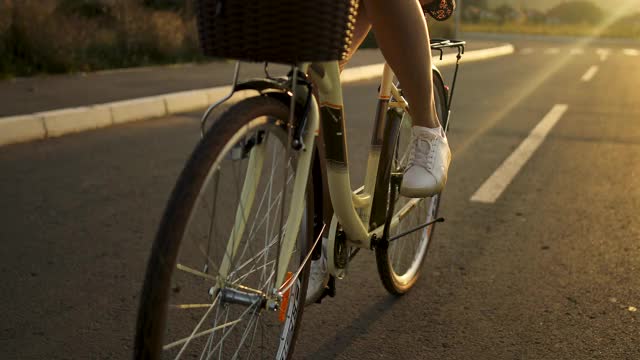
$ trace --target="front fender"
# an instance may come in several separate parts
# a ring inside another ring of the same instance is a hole
[[[329,195],[325,164],[326,164],[324,144],[321,127],[320,126],[319,135],[316,139],[311,171],[312,183],[314,190],[314,213],[316,223],[324,223],[329,224],[333,215],[332,207]],[[261,96],[267,96],[282,102],[285,106],[289,107],[291,103],[292,93],[288,86],[286,80],[274,79],[254,79],[236,84],[236,90],[254,90],[260,93]],[[304,116],[304,105],[301,100],[296,103],[296,116]],[[319,253],[315,254],[314,258],[318,257]]]
[[[238,83],[235,87],[235,91],[246,90],[255,90],[261,93],[270,90],[275,90],[285,92],[290,92],[290,89],[286,86],[287,80],[285,79],[276,79],[261,78],[257,79],[252,79],[242,82]]]

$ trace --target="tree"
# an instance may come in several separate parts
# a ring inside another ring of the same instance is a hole
[[[494,11],[496,15],[498,18],[499,23],[503,24],[509,20],[511,20],[516,10],[512,7],[506,4],[503,4],[495,9]]]
[[[464,6],[470,6],[475,7],[486,10],[489,8],[488,0],[464,0]]]
[[[550,9],[547,14],[548,18],[552,19],[556,19],[561,22],[570,24],[585,23],[596,24],[602,19],[603,13],[602,9],[601,9],[590,1],[569,1],[558,5]]]

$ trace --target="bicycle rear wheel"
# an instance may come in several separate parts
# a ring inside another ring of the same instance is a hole
[[[403,295],[413,287],[419,277],[421,268],[425,258],[434,233],[435,223],[425,228],[408,234],[397,240],[390,243],[388,247],[380,246],[376,248],[376,260],[379,275],[385,288],[391,293],[397,295]],[[397,193],[397,188],[389,191],[396,191],[395,213],[403,214],[395,230],[390,232],[390,237],[399,234],[436,219],[442,194],[422,199],[406,198]],[[404,116],[401,123],[391,171],[402,172],[408,160],[408,149],[411,138],[411,120],[410,116]],[[434,73],[434,95],[437,114],[444,128],[447,120],[446,91],[441,77]]]
[[[291,203],[297,160],[295,151],[287,151],[289,107],[274,99],[262,96],[245,100],[232,106],[213,124],[190,158],[173,192],[154,243],[148,266],[138,315],[135,348],[135,359],[214,359],[290,358],[302,315],[308,278],[308,265],[285,294],[278,311],[272,311],[272,290],[283,284],[275,284],[278,242],[283,235]],[[301,223],[293,253],[286,271],[289,277],[300,268],[311,244],[313,196],[308,186]]]

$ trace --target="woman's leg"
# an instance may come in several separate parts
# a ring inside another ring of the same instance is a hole
[[[385,58],[402,84],[402,88],[410,107],[409,111],[415,125],[434,128],[439,126],[433,99],[431,62],[431,50],[429,46],[429,36],[426,22],[420,4],[417,0],[361,0],[365,6],[366,18],[372,23],[376,39]]]
[[[417,0],[361,0],[353,38],[347,59],[340,62],[341,71],[364,40],[373,25],[378,43],[385,58],[402,84],[402,88],[410,105],[410,111],[414,125],[421,127],[438,128],[439,124],[434,105],[432,84],[431,61],[428,32],[422,11]],[[435,135],[438,139],[425,148],[425,143],[417,139],[424,139],[423,131],[414,129],[413,158],[421,159],[438,158],[433,164],[416,162],[419,166],[409,165],[404,175],[401,191],[405,196],[424,197],[440,192],[446,181],[446,174],[450,158],[449,148],[445,138]],[[326,251],[323,246],[323,254],[321,259],[312,261],[306,300],[307,305],[314,303],[321,297],[328,278],[326,262]],[[435,156],[430,157],[426,150],[434,152]],[[422,3],[429,3],[434,0],[422,0]],[[433,131],[437,134],[442,131]]]
[[[431,59],[428,30],[422,9],[418,0],[361,0],[365,7],[366,17],[371,23],[379,46],[387,62],[391,67],[399,80],[408,103],[413,125],[409,159],[405,169],[400,191],[402,195],[409,197],[426,197],[439,193],[446,183],[448,169],[451,159],[451,154],[448,143],[437,117],[433,93]]]

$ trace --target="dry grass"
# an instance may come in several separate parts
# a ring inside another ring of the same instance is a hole
[[[15,76],[29,76],[41,73],[55,73],[98,70],[103,69],[200,60],[195,21],[189,5],[184,11],[160,10],[143,5],[146,0],[0,0],[0,69],[0,77]],[[442,23],[428,20],[432,37],[451,37],[453,32],[452,20]],[[372,36],[363,47],[377,46]]]
[[[0,56],[0,76],[25,76],[41,73],[50,73],[76,71],[89,71],[110,68],[195,60],[199,58],[194,19],[192,15],[169,11],[151,10],[132,0],[90,0],[95,4],[103,5],[107,11],[103,14],[93,15],[65,11],[64,0],[0,0]]]

